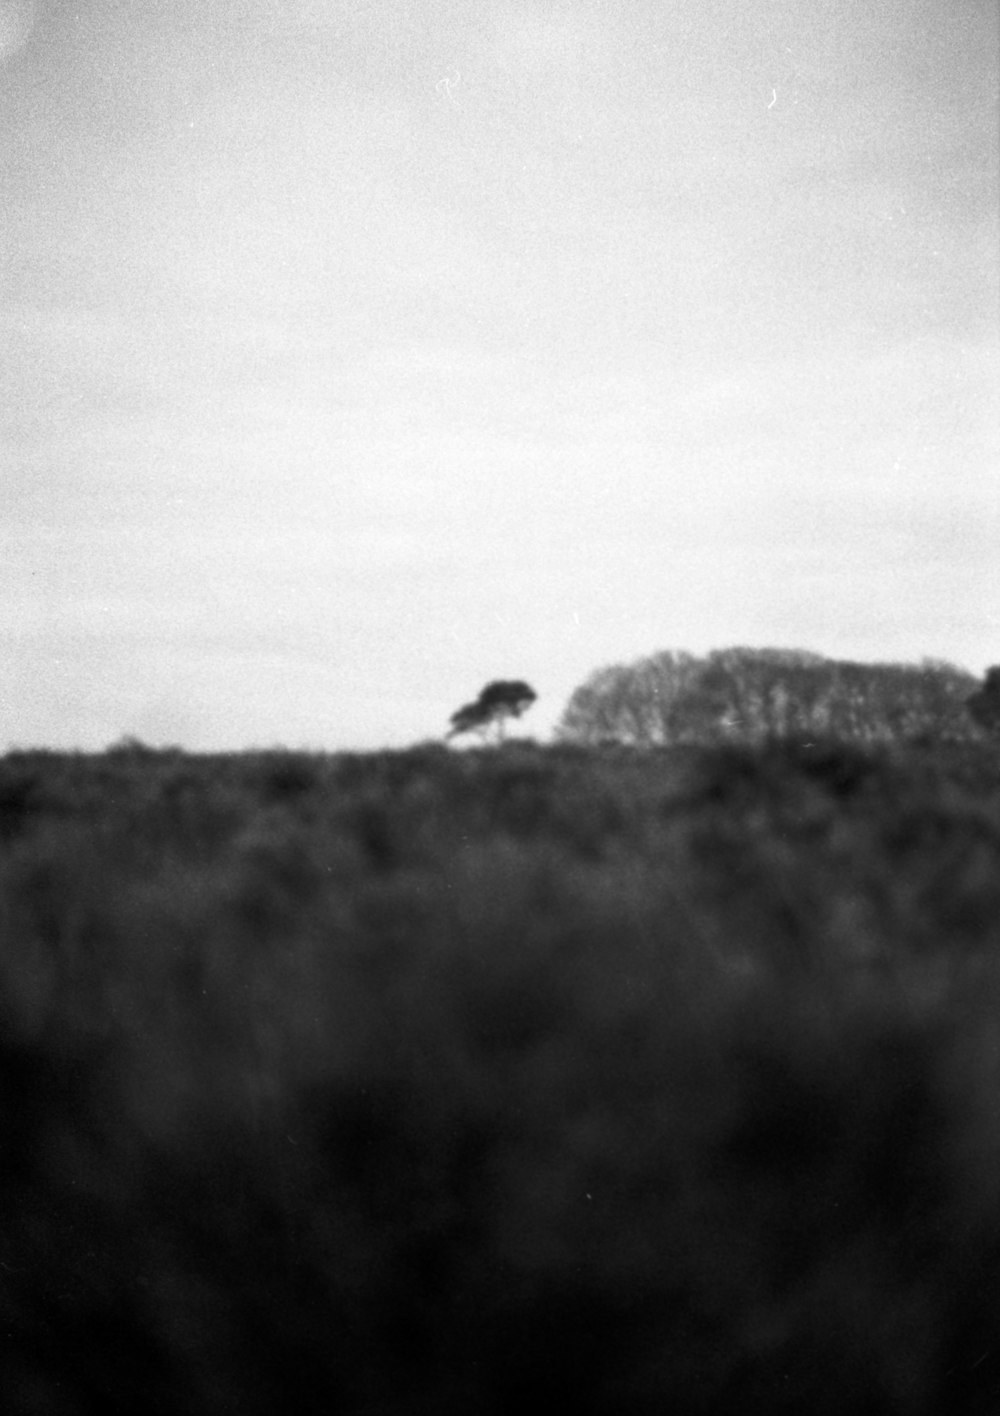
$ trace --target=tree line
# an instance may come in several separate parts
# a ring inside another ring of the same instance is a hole
[[[802,650],[733,647],[698,656],[684,652],[665,651],[628,663],[597,669],[571,696],[556,732],[560,740],[584,744],[612,742],[643,746],[734,741],[755,742],[777,737],[830,737],[865,744],[926,738],[957,741],[979,737],[989,728],[981,701],[984,690],[973,675],[949,663],[928,658],[917,664],[840,661]]]

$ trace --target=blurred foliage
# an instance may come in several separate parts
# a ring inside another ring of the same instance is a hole
[[[742,1412],[991,1416],[1000,1405],[1000,763],[983,744],[875,749],[827,741],[648,750],[521,744],[457,754],[439,745],[368,755],[255,754],[203,757],[133,748],[93,757],[17,752],[0,761],[0,1410],[19,1414],[343,1412],[360,1416],[502,1416],[548,1400],[583,1416]]]
[[[1000,735],[1000,666],[994,666],[986,670],[983,683],[967,700],[967,709],[972,719],[983,731],[995,735]]]

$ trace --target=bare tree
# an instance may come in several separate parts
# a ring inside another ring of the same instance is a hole
[[[827,735],[863,744],[919,739],[962,740],[974,734],[970,717],[988,730],[1000,732],[1000,672],[966,705],[967,694],[977,685],[969,673],[937,660],[914,664],[859,663],[833,660],[802,650],[737,647],[710,652],[705,658],[670,652],[597,671],[573,693],[557,729],[557,737],[570,742],[597,743],[612,740],[644,746],[732,741],[758,742],[777,737]]]
[[[592,744],[614,741],[643,746],[659,745],[681,739],[689,712],[691,693],[705,666],[702,661],[687,653],[672,653],[668,651],[628,664],[613,665],[597,670],[573,693],[557,730],[557,736],[564,741]]]
[[[482,732],[485,741],[491,727],[495,727],[498,742],[504,738],[506,719],[520,717],[536,700],[537,694],[526,682],[518,680],[499,680],[488,683],[482,690],[477,700],[458,709],[450,718],[451,726],[447,739],[472,731]]]

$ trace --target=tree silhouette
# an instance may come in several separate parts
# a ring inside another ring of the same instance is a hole
[[[966,700],[967,711],[977,725],[993,735],[1000,736],[1000,666],[995,666],[987,669],[983,685]]]
[[[537,694],[526,682],[518,680],[511,681],[499,680],[488,683],[481,692],[477,700],[458,709],[450,718],[451,727],[446,737],[450,738],[471,731],[479,731],[486,737],[491,726],[496,725],[498,741],[503,740],[506,720],[512,717],[520,717],[536,700]]]
[[[862,743],[931,739],[962,741],[975,736],[972,719],[987,730],[1000,732],[1000,667],[995,685],[966,700],[977,684],[972,674],[939,660],[913,664],[837,661],[803,650],[735,647],[712,651],[705,658],[669,651],[597,671],[573,693],[555,733],[559,740],[589,744],[616,741],[643,746],[685,743],[762,742],[773,738],[827,736]]]

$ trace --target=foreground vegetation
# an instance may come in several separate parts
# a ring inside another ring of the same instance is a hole
[[[458,755],[437,746],[366,756],[11,755],[0,761],[0,1409],[14,1413],[346,1412],[350,1416],[503,1416],[542,1401],[583,1416],[740,1412],[994,1416],[1000,1399],[1000,760],[984,745],[866,750],[829,743],[649,751],[510,745]]]

